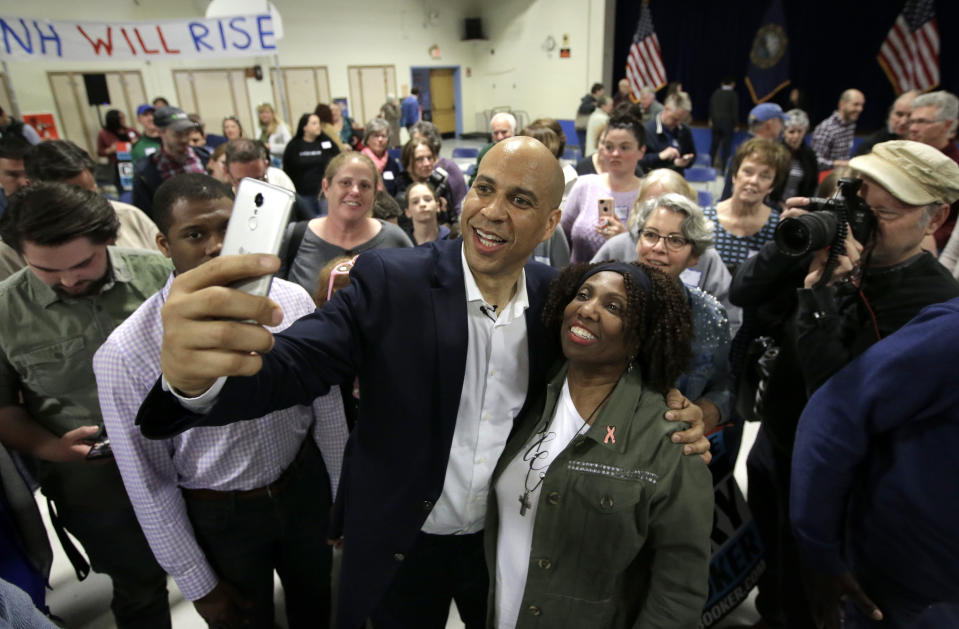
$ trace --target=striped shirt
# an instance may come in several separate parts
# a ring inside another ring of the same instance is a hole
[[[166,440],[147,440],[133,423],[140,405],[161,374],[160,355],[163,330],[160,313],[172,283],[172,275],[163,289],[144,302],[124,323],[117,327],[93,358],[104,423],[126,488],[140,524],[159,564],[172,576],[188,601],[203,597],[217,584],[218,578],[195,539],[180,488],[203,488],[224,491],[255,489],[275,482],[297,456],[305,437],[312,436],[321,451],[335,496],[347,435],[339,388],[315,400],[311,406],[296,406],[269,414],[259,419],[215,427],[198,427]],[[274,279],[269,297],[283,308],[285,319],[271,331],[277,333],[316,308],[305,291],[292,283]]]
[[[854,137],[856,121],[844,122],[838,112],[834,112],[831,116],[821,122],[815,129],[812,136],[812,147],[817,156],[818,163],[820,170],[828,170],[834,168],[834,160],[846,160],[850,159]]]

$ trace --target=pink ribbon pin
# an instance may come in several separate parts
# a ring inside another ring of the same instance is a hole
[[[615,445],[615,438],[614,434],[615,430],[615,426],[611,426],[607,425],[606,430],[606,436],[604,439],[604,444],[611,442]]]

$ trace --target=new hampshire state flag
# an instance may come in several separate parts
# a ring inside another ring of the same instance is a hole
[[[754,103],[758,104],[768,100],[781,90],[790,84],[789,71],[788,40],[785,27],[785,18],[780,0],[772,0],[756,33],[750,53],[750,63],[745,82]]]

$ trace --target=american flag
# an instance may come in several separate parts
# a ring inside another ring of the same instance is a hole
[[[627,62],[627,76],[633,98],[638,98],[641,88],[647,86],[657,90],[666,84],[666,75],[661,56],[660,48],[653,24],[648,2],[644,0],[641,11],[639,22],[630,47]]]
[[[880,49],[878,60],[898,94],[913,89],[925,91],[937,86],[940,80],[939,65],[940,41],[934,9],[934,0],[909,0],[888,34]]]

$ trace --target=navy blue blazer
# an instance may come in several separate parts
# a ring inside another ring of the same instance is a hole
[[[215,406],[207,415],[192,415],[157,384],[141,406],[137,419],[144,436],[162,439],[197,425],[220,425],[261,416],[273,410],[308,403],[334,386],[359,377],[361,400],[358,423],[350,437],[337,502],[342,509],[344,545],[338,613],[338,627],[359,627],[379,602],[442,491],[465,372],[468,336],[465,286],[460,256],[462,240],[434,242],[417,248],[371,250],[361,255],[351,273],[351,282],[323,308],[298,321],[276,337],[274,349],[263,357],[263,368],[256,376],[229,378]],[[548,338],[540,320],[550,280],[557,272],[545,265],[530,261],[525,268],[530,306],[526,313],[530,374],[526,405],[545,389],[547,371],[560,353],[558,339]]]

